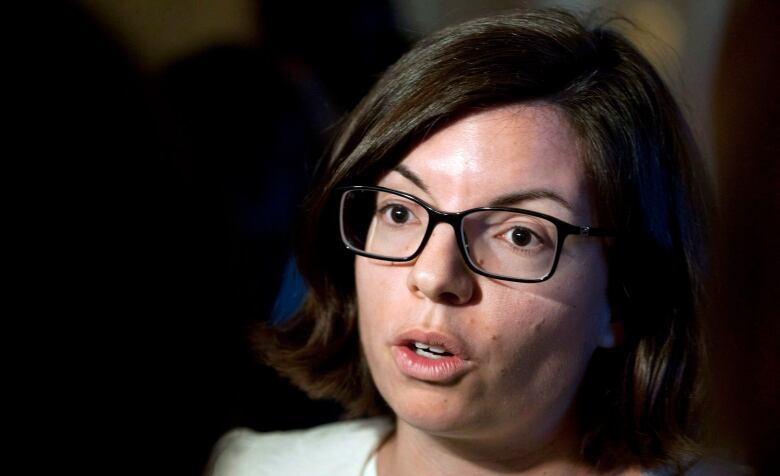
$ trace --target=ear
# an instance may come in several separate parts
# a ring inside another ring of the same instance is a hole
[[[624,330],[623,322],[618,312],[605,300],[602,306],[598,324],[597,333],[595,337],[597,346],[603,348],[613,348],[622,344],[623,340]]]
[[[624,328],[622,321],[609,320],[603,327],[598,339],[598,346],[604,348],[613,348],[623,344]]]

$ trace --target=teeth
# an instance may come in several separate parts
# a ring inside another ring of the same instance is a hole
[[[416,354],[430,359],[434,359],[434,360],[443,358],[444,356],[438,354],[432,353],[426,350],[418,348],[415,352]]]
[[[447,352],[445,348],[436,346],[432,346],[419,342],[414,342],[414,347],[418,349],[420,349],[429,350],[429,351],[442,354]]]
[[[437,346],[430,345],[415,341],[413,344],[414,350],[416,354],[427,358],[434,359],[438,359],[452,355],[445,348]]]

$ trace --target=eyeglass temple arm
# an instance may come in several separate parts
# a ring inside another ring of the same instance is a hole
[[[579,232],[575,233],[581,236],[615,236],[616,232],[613,230],[605,228],[595,228],[587,226],[583,226],[581,227],[577,227]]]

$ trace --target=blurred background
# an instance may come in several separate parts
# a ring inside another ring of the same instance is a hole
[[[232,427],[245,426],[264,431],[305,427],[339,418],[339,408],[327,402],[312,402],[255,360],[247,337],[252,326],[287,313],[291,302],[276,299],[284,281],[288,296],[300,291],[289,272],[290,228],[317,163],[341,118],[357,103],[380,74],[419,38],[450,23],[519,6],[562,7],[587,15],[595,10],[601,19],[619,14],[635,24],[615,24],[654,62],[680,100],[701,143],[721,206],[712,294],[717,297],[708,317],[717,390],[715,425],[723,436],[716,443],[761,469],[773,467],[767,455],[778,448],[778,320],[775,305],[778,217],[778,53],[777,2],[724,0],[485,1],[451,0],[347,0],[339,2],[236,0],[65,0],[35,3],[5,19],[22,27],[17,89],[9,90],[20,106],[15,122],[19,128],[21,184],[21,241],[33,251],[22,254],[18,280],[34,287],[23,319],[43,335],[38,347],[66,351],[42,364],[50,374],[36,407],[46,416],[36,421],[63,440],[80,430],[79,452],[63,452],[62,459],[85,465],[98,447],[116,471],[198,475],[218,437]]]

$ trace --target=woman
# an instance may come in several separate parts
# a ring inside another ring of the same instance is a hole
[[[531,474],[674,473],[693,461],[700,352],[696,312],[703,262],[702,204],[698,157],[676,103],[649,63],[620,36],[603,28],[588,30],[569,14],[555,11],[526,11],[468,22],[428,37],[389,69],[349,119],[321,173],[321,181],[309,199],[298,249],[298,265],[310,288],[305,304],[285,327],[263,331],[260,346],[267,361],[313,397],[339,400],[355,417],[373,416],[300,432],[257,435],[241,430],[224,437],[214,455],[213,474]]]

